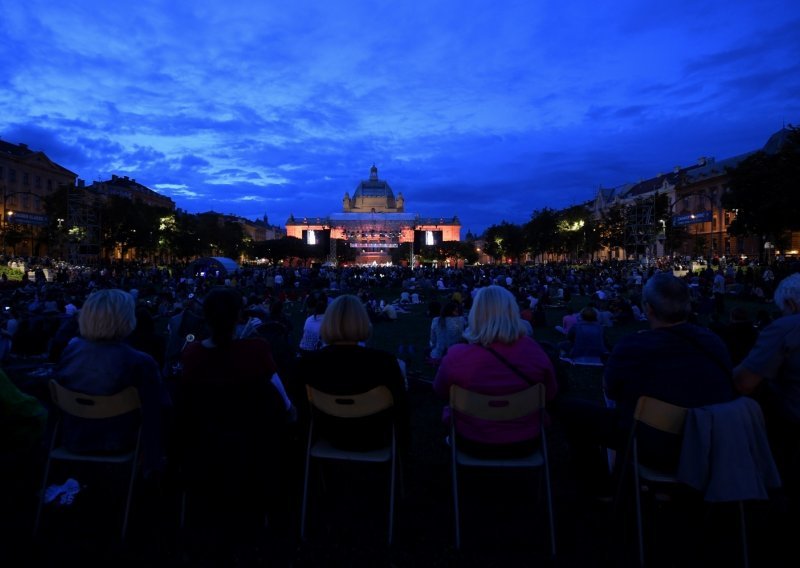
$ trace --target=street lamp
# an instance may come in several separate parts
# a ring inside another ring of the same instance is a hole
[[[775,248],[775,246],[772,242],[768,241],[767,240],[764,244],[765,253],[767,258],[767,264],[769,265],[771,264],[772,256],[772,252]]]

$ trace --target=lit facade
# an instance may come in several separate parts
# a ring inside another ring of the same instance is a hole
[[[51,195],[61,186],[75,187],[77,178],[76,174],[52,161],[42,152],[29,149],[26,144],[16,144],[0,141],[0,189],[2,193],[2,212],[0,212],[0,226],[3,232],[3,248],[21,255],[42,255],[48,253],[44,248],[45,229],[51,222],[47,215],[45,204],[45,198]]]
[[[316,244],[321,239],[329,237],[333,244],[337,238],[343,240],[356,250],[356,264],[385,264],[391,262],[391,251],[404,243],[412,243],[418,246],[438,244],[445,241],[459,241],[461,226],[458,217],[425,218],[405,211],[405,200],[400,192],[396,197],[388,182],[379,178],[377,167],[373,165],[370,171],[370,177],[357,185],[352,197],[346,192],[342,200],[343,206],[341,213],[332,213],[326,217],[298,218],[293,215],[286,222],[286,236],[298,238],[309,244]]]

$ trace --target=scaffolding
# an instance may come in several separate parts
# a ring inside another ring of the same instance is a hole
[[[651,198],[640,199],[625,208],[625,253],[630,257],[638,258],[650,256],[655,242],[656,233],[655,210],[655,197]]]
[[[99,210],[96,200],[96,196],[88,189],[81,185],[70,187],[68,193],[68,204],[67,225],[69,233],[69,261],[74,264],[90,264],[99,259],[100,253],[100,227]]]

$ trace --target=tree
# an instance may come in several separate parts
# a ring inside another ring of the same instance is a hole
[[[600,219],[596,221],[597,242],[602,247],[609,249],[619,248],[625,246],[625,208],[620,205],[614,205],[606,211],[602,213]]]
[[[746,158],[735,167],[727,170],[729,176],[728,190],[722,197],[722,204],[726,209],[736,211],[736,217],[727,230],[732,234],[738,236],[760,236],[775,242],[779,241],[785,232],[800,230],[800,216],[796,215],[800,208],[800,129],[789,126],[789,131],[780,149],[775,153],[757,152]]]
[[[474,264],[478,259],[478,254],[473,243],[469,242],[455,241],[444,241],[440,246],[445,258],[451,258],[457,261],[463,260],[468,264]]]
[[[523,256],[528,249],[525,237],[525,233],[520,225],[513,224],[503,220],[500,225],[493,225],[487,229],[485,237],[487,254],[498,260],[504,257],[513,260],[520,261]]]
[[[540,210],[535,210],[531,215],[531,219],[524,225],[524,233],[527,246],[530,251],[535,255],[543,255],[550,252],[555,252],[558,247],[558,228],[560,219],[557,211],[546,207]]]

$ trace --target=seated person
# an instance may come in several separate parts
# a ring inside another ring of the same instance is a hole
[[[756,398],[763,409],[770,441],[784,484],[784,490],[789,499],[790,515],[795,526],[800,512],[800,274],[795,273],[783,279],[774,292],[774,302],[781,310],[782,315],[764,327],[759,333],[754,346],[734,371],[734,384],[739,392]]]
[[[597,310],[591,307],[586,307],[581,312],[577,322],[571,326],[567,335],[567,340],[558,344],[567,358],[574,359],[583,358],[604,359],[610,350],[603,326],[598,321]]]
[[[325,432],[325,439],[340,449],[365,450],[381,447],[388,441],[382,436],[386,429],[381,427],[387,419],[394,420],[397,428],[398,445],[407,452],[410,436],[409,413],[405,379],[397,359],[392,353],[364,346],[371,334],[372,327],[364,305],[355,295],[341,295],[331,303],[323,318],[320,331],[324,347],[298,360],[294,373],[296,380],[330,394],[359,394],[381,385],[388,387],[394,399],[394,405],[390,412],[359,419],[340,419],[320,415],[318,432]]]
[[[604,384],[606,397],[615,403],[613,408],[607,408],[593,401],[576,398],[561,401],[558,408],[559,417],[565,427],[573,458],[575,471],[581,472],[584,488],[602,489],[603,482],[608,476],[608,466],[604,448],[624,449],[639,396],[651,396],[675,405],[692,408],[730,401],[735,397],[730,378],[732,364],[724,343],[711,331],[687,322],[691,312],[689,291],[685,282],[668,272],[659,272],[648,279],[643,291],[643,301],[651,330],[625,336],[617,342],[605,365]],[[645,428],[640,434],[640,460],[644,464],[663,469],[677,469],[681,438]]]
[[[169,399],[163,387],[157,363],[152,356],[135,349],[124,340],[136,327],[135,302],[130,293],[117,289],[104,289],[93,293],[86,300],[78,316],[80,336],[72,339],[62,352],[54,372],[55,380],[68,389],[91,395],[113,395],[130,386],[137,388],[141,402],[142,437],[145,473],[151,474],[163,469],[164,459],[161,416],[165,406],[169,405]],[[135,444],[135,428],[138,418],[131,414],[104,420],[89,420],[65,415],[62,420],[64,445],[73,452],[128,452]]]
[[[243,299],[236,288],[220,285],[209,292],[203,303],[203,312],[211,334],[209,338],[189,344],[182,354],[183,369],[176,392],[176,441],[173,455],[181,468],[181,476],[189,495],[188,500],[194,510],[208,515],[202,522],[214,527],[224,539],[238,538],[262,525],[266,510],[285,515],[286,506],[279,504],[282,492],[285,459],[282,455],[286,424],[293,408],[284,389],[268,343],[260,337],[236,338],[237,324],[242,318]]]
[[[565,316],[563,316],[561,325],[555,327],[555,329],[565,335],[568,333],[571,328],[578,320],[578,316],[575,311],[572,307],[567,307]]]
[[[460,304],[451,300],[443,307],[440,315],[432,320],[430,328],[430,345],[431,347],[430,358],[436,360],[441,359],[447,351],[452,345],[463,341],[463,335],[466,325],[464,318],[461,314]]]
[[[434,380],[434,392],[447,401],[451,385],[457,385],[468,390],[489,395],[517,392],[539,383],[545,383],[547,400],[553,400],[558,389],[555,371],[549,357],[538,343],[526,335],[520,319],[518,307],[513,295],[502,286],[492,285],[479,289],[469,314],[469,324],[464,336],[468,343],[452,345],[442,360]],[[457,421],[458,448],[480,457],[516,457],[525,455],[536,449],[540,443],[540,427],[538,414],[503,424],[493,423],[490,431],[485,422],[465,416]],[[445,423],[450,423],[449,407],[445,407],[443,417]]]

